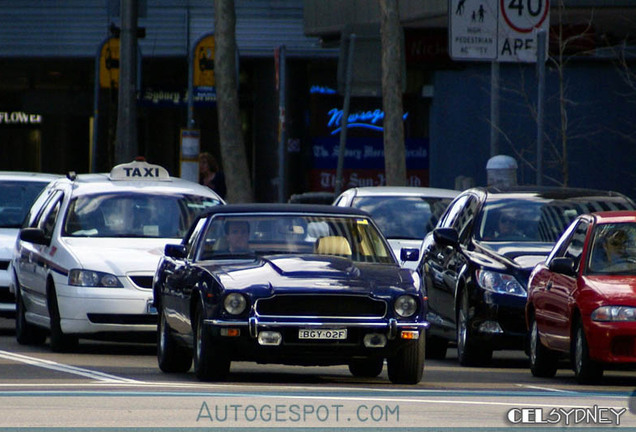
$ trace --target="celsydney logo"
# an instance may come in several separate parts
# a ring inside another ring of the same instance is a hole
[[[627,410],[624,408],[619,409],[609,408],[602,408],[595,405],[588,408],[553,408],[549,411],[545,411],[541,408],[515,408],[508,411],[507,416],[507,420],[513,424],[563,424],[567,426],[575,424],[605,424],[620,425],[620,418]]]
[[[385,116],[384,110],[376,109],[372,111],[360,111],[349,114],[347,128],[363,128],[375,130],[381,132],[383,131],[382,122]],[[343,113],[341,109],[333,108],[328,113],[329,117],[328,126],[330,128],[335,128],[331,132],[331,136],[340,132]],[[408,113],[403,114],[403,122],[408,117]]]

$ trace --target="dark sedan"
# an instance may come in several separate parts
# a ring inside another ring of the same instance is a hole
[[[429,297],[428,319],[431,326],[427,336],[427,355],[432,358],[444,358],[449,341],[457,343],[458,359],[461,365],[483,364],[491,361],[493,349],[523,349],[527,340],[524,312],[527,295],[527,281],[532,268],[539,262],[544,260],[561,234],[576,216],[594,211],[636,209],[636,204],[624,195],[614,192],[580,189],[556,188],[519,188],[504,190],[493,188],[472,188],[459,195],[442,216],[435,230],[427,236],[422,247],[422,259],[419,270]]]
[[[245,361],[299,365],[348,365],[353,376],[372,377],[380,375],[386,358],[389,379],[393,382],[413,384],[421,381],[424,363],[426,302],[417,273],[399,266],[388,244],[369,215],[359,210],[316,205],[253,204],[223,206],[198,219],[180,245],[168,245],[158,267],[154,281],[154,303],[159,313],[158,336],[158,363],[163,372],[184,372],[190,369],[193,357],[195,373],[201,381],[222,380],[229,374],[231,361]]]

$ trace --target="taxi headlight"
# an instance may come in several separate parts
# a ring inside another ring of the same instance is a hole
[[[247,300],[242,294],[236,293],[231,293],[225,297],[224,303],[224,307],[226,311],[230,314],[234,315],[238,315],[244,312],[246,308],[247,304]]]
[[[108,273],[79,269],[74,269],[69,272],[69,285],[73,286],[90,287],[96,287],[119,288],[124,287],[116,276]]]
[[[394,305],[394,309],[397,314],[402,317],[408,317],[414,314],[417,310],[417,302],[412,296],[408,295],[402,295],[395,300]]]

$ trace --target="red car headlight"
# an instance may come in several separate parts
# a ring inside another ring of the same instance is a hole
[[[602,306],[593,311],[590,318],[594,321],[636,321],[636,307],[620,306]]]

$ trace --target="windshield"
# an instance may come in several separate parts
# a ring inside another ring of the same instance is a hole
[[[448,198],[439,198],[408,196],[372,196],[370,197],[359,197],[354,200],[353,206],[370,213],[385,236],[392,239],[413,239],[422,240],[427,233],[435,227],[440,215],[452,200]]]
[[[199,252],[199,259],[226,259],[232,257],[279,254],[309,254],[342,256],[359,262],[396,263],[381,234],[367,218],[340,216],[285,214],[251,215],[215,215],[207,228],[202,248]]]
[[[221,204],[217,199],[202,196],[177,194],[173,195],[159,194],[134,193],[124,194],[118,193],[86,196],[75,198],[69,205],[64,226],[63,235],[74,237],[132,237],[155,238],[182,238],[195,218],[212,207]]]
[[[30,181],[2,181],[0,184],[0,228],[19,228],[21,225],[31,205],[39,193],[49,183],[46,181],[42,182]]]
[[[622,223],[609,223],[596,225],[593,235],[591,246],[591,252],[587,269],[587,274],[623,274],[636,275],[636,224],[624,222]]]
[[[490,201],[485,204],[479,220],[477,221],[475,239],[479,240],[497,242],[513,241],[518,242],[540,242],[555,243],[563,232],[578,215],[597,211],[620,210],[633,210],[634,206],[628,201],[620,197],[606,197],[591,196],[571,198],[566,200],[548,200],[539,198],[527,199],[499,199]]]

